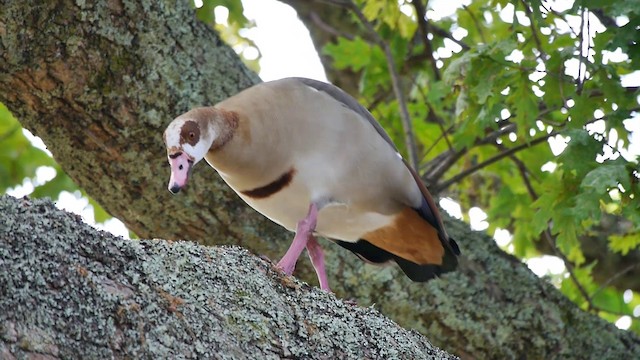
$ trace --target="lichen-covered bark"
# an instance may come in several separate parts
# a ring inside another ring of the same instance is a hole
[[[127,241],[93,229],[75,216],[56,209],[50,201],[18,199],[3,195],[0,199],[0,291],[0,358],[86,358],[97,359],[120,358],[143,358],[314,359],[360,358],[385,359],[453,359],[456,358],[434,347],[422,335],[403,329],[373,309],[345,303],[334,296],[285,277],[270,264],[237,247],[205,247],[191,243],[160,240]]]
[[[292,237],[244,205],[205,164],[199,165],[186,192],[174,197],[165,189],[168,173],[161,135],[164,126],[175,116],[193,105],[211,104],[258,80],[256,76],[246,70],[228,47],[206,26],[196,22],[187,1],[102,1],[93,3],[64,0],[41,2],[0,0],[0,98],[25,126],[41,136],[67,173],[105,208],[144,238],[189,239],[205,244],[237,244],[275,259],[283,254]],[[356,299],[360,305],[373,305],[403,326],[418,330],[439,346],[466,358],[588,358],[596,354],[604,356],[640,354],[640,339],[582,311],[516,259],[500,251],[489,236],[471,231],[465,223],[447,221],[451,233],[464,251],[459,271],[425,284],[409,282],[395,267],[378,268],[365,264],[337,246],[324,242],[331,285],[337,296]],[[299,266],[296,276],[317,284],[306,259]],[[185,248],[175,245],[156,255],[170,257]],[[32,251],[50,251],[46,247]]]
[[[101,203],[112,215],[121,219],[141,237],[161,236],[165,238],[218,239],[254,239],[258,236],[273,239],[274,229],[267,220],[254,216],[212,172],[200,171],[186,190],[188,196],[172,197],[166,189],[167,167],[162,132],[172,118],[194,106],[210,105],[260,80],[257,76],[245,68],[231,49],[220,41],[214,32],[196,20],[189,1],[81,1],[60,0],[56,1],[0,1],[0,99],[28,129],[43,138],[56,159],[75,182]],[[238,218],[246,219],[246,223],[231,221]],[[265,229],[257,234],[249,229]]]
[[[331,295],[282,275],[269,263],[237,247],[206,248],[192,243],[157,240],[130,241],[94,230],[75,216],[56,209],[50,201],[21,199],[1,196],[0,204],[0,358],[7,359],[36,355],[64,358],[216,357],[225,358],[453,358],[431,346],[426,339],[414,332],[404,330],[372,309],[346,304]],[[430,334],[468,340],[458,343],[457,350],[463,358],[606,358],[615,359],[640,357],[640,341],[630,333],[616,330],[611,325],[576,309],[554,289],[542,283],[536,288],[526,283],[508,290],[503,283],[504,279],[478,273],[474,280],[488,290],[490,294],[477,294],[478,288],[464,289],[463,277],[448,279],[449,287],[428,286],[437,303],[405,308],[406,294],[398,292],[383,295],[414,319],[414,326],[428,325]],[[374,271],[370,268],[358,274],[343,274],[352,285],[361,281],[384,282],[396,275],[394,271]],[[469,258],[466,266],[480,270],[496,260]],[[525,272],[517,260],[511,259],[515,272]],[[365,293],[360,303],[365,304],[374,299]],[[533,282],[537,281],[532,274],[519,274]],[[527,294],[520,286],[537,290]],[[468,307],[481,309],[470,314]],[[514,340],[521,349],[514,352]],[[393,304],[388,300],[382,311]]]

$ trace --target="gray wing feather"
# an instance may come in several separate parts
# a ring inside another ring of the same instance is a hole
[[[399,152],[392,140],[381,126],[375,119],[372,114],[355,99],[350,95],[339,88],[331,84],[307,78],[293,78],[293,79],[301,82],[306,85],[319,91],[321,91],[329,95],[337,101],[349,108],[368,121],[385,141],[397,152]]]

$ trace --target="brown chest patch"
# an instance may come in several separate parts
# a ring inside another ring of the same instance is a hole
[[[432,264],[441,265],[444,254],[444,249],[440,240],[436,229],[425,220],[414,210],[407,207],[395,217],[394,221],[389,225],[363,235],[362,239],[366,240],[372,244],[400,257],[420,265]]]
[[[249,190],[241,191],[243,195],[256,199],[261,199],[269,197],[274,194],[278,192],[289,185],[295,174],[295,168],[291,168],[290,170],[286,172],[277,179],[268,184],[264,186]]]

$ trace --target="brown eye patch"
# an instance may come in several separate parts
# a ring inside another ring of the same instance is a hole
[[[181,129],[180,140],[180,144],[188,143],[192,146],[196,145],[200,139],[200,130],[199,126],[196,122],[192,121],[186,121],[183,125]]]

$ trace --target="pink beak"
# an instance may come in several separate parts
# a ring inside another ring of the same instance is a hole
[[[182,152],[177,152],[179,153],[172,154],[168,156],[171,169],[171,174],[168,186],[169,191],[174,194],[178,193],[186,184],[190,173],[191,167],[193,166],[194,162],[186,153]]]

